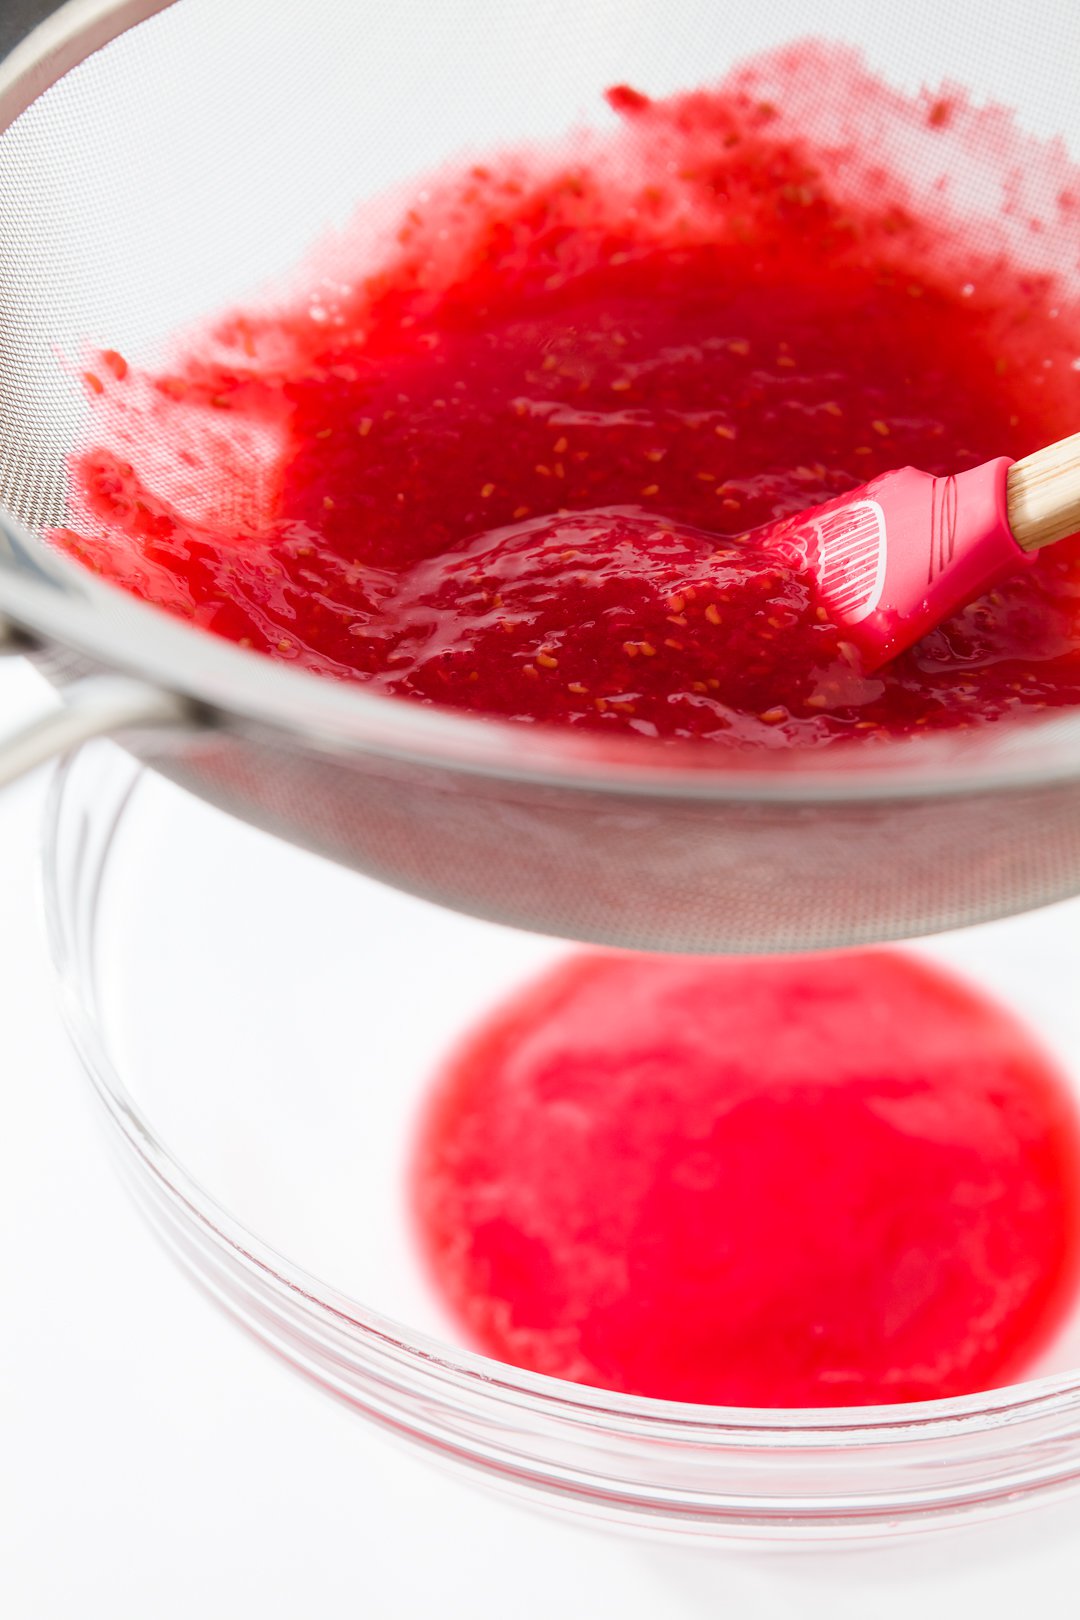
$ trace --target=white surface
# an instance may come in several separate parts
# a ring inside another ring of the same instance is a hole
[[[0,985],[3,997],[5,1130],[0,1135],[0,1610],[5,1620],[188,1620],[362,1615],[387,1620],[634,1617],[732,1616],[734,1620],[907,1620],[945,1620],[977,1608],[982,1618],[1069,1615],[1080,1578],[1080,1506],[995,1537],[992,1555],[945,1537],[922,1553],[902,1548],[882,1557],[858,1553],[830,1562],[724,1556],[635,1544],[535,1518],[449,1478],[390,1443],[280,1366],[216,1313],[160,1252],[113,1180],[98,1137],[89,1095],[58,1024],[39,916],[36,849],[41,780],[0,799]],[[31,677],[0,662],[0,716],[41,701]]]
[[[380,1620],[512,1620],[730,1616],[732,1620],[944,1620],[977,1612],[986,1620],[1073,1615],[1080,1582],[1080,1536],[1060,1532],[1080,1516],[1076,1505],[1046,1535],[1001,1534],[992,1557],[945,1538],[924,1555],[903,1549],[884,1559],[858,1554],[833,1563],[724,1557],[638,1546],[534,1519],[442,1476],[372,1432],[249,1343],[170,1266],[114,1183],[94,1127],[89,1096],[58,1023],[40,924],[35,850],[42,783],[37,781],[0,799],[0,1023],[5,1130],[0,1131],[0,1615],[6,1620],[275,1620],[356,1614]],[[982,92],[1026,103],[1029,127],[1058,129],[1071,102],[1075,55],[1060,46],[1063,25],[1076,24],[1073,0],[1043,7],[1024,47],[984,65]],[[935,17],[935,56],[944,74],[979,35],[982,0],[964,0]],[[923,28],[893,26],[890,68],[898,82],[918,83],[927,51]],[[832,34],[898,16],[867,0],[842,7],[832,1],[815,11],[815,26]],[[36,701],[33,681],[0,662],[0,715]],[[182,297],[190,268],[164,259],[154,275],[171,300]],[[757,37],[764,25],[753,8],[731,13],[731,25]],[[116,282],[92,258],[94,283],[105,298]],[[296,252],[273,219],[284,264]],[[189,163],[200,200],[206,173]],[[69,278],[70,257],[55,260]],[[172,209],[174,192],[157,188]]]

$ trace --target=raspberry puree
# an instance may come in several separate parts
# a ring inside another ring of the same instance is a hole
[[[623,1392],[680,1400],[769,1407],[858,1405],[961,1395],[1010,1381],[1025,1370],[1059,1323],[1077,1277],[1080,1137],[1072,1103],[1054,1069],[1013,1018],[940,972],[895,952],[809,958],[708,960],[583,954],[572,957],[494,1013],[449,1063],[425,1108],[411,1189],[423,1248],[438,1291],[477,1348],[525,1368]]]
[[[1059,147],[1020,135],[1002,112],[974,110],[962,97],[905,99],[871,76],[849,50],[808,43],[760,60],[713,89],[655,102],[626,87],[608,92],[614,129],[440,175],[402,200],[391,233],[377,208],[305,270],[305,297],[235,315],[179,344],[170,369],[146,374],[108,350],[83,373],[94,408],[89,439],[73,463],[72,526],[56,536],[69,551],[149,600],[268,655],[388,693],[523,720],[769,747],[960,726],[1080,699],[1080,541],[1043,553],[1036,567],[959,614],[873,679],[815,605],[808,583],[753,530],[907,463],[944,474],[1001,454],[1022,455],[1080,423],[1080,319],[1074,294],[1077,179]]]

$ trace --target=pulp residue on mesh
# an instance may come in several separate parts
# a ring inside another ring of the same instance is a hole
[[[713,88],[657,101],[624,86],[607,93],[615,128],[578,135],[563,148],[506,154],[420,183],[389,238],[369,210],[304,270],[305,295],[239,312],[180,341],[170,368],[149,373],[111,351],[87,365],[92,427],[72,466],[72,524],[54,538],[75,556],[141,596],[249,648],[391,695],[521,720],[767,747],[962,726],[1080,699],[1080,542],[1044,552],[1033,569],[968,607],[872,679],[815,605],[809,583],[753,531],[906,463],[940,474],[1031,450],[1075,430],[1080,417],[1080,313],[1075,255],[1080,178],[1057,145],[1023,137],[1001,111],[976,111],[960,93],[906,99],[869,75],[850,51],[811,43],[767,56]]]

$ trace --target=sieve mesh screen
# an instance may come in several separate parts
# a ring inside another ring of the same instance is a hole
[[[1080,105],[1073,80],[1080,55],[1080,11],[1071,0],[1047,0],[1024,9],[1021,50],[1015,4],[977,0],[894,9],[864,0],[766,0],[753,7],[717,7],[714,0],[502,0],[398,5],[321,0],[178,0],[93,53],[35,99],[0,136],[0,503],[36,537],[67,518],[66,461],[89,420],[82,371],[90,349],[117,348],[138,366],[160,366],[184,330],[235,305],[258,306],[302,285],[308,253],[347,227],[360,200],[372,248],[397,219],[403,190],[444,164],[523,142],[579,141],[565,132],[611,121],[599,92],[622,80],[658,95],[717,80],[740,58],[809,34],[849,43],[902,91],[962,83],[978,105],[1007,105],[1036,138],[1030,163],[1003,177],[994,163],[1000,116],[976,118],[951,183],[984,214],[989,234],[1061,273],[1080,298],[1074,222],[1031,233],[1030,217],[1057,218],[1046,205],[1066,161],[1051,134],[1080,156]],[[247,733],[139,742],[140,752],[192,788],[239,814],[336,858],[461,908],[568,935],[670,949],[792,949],[921,932],[1043,903],[1080,888],[1080,822],[1070,788],[822,808],[799,802],[747,809],[656,796],[631,804],[618,796],[501,784],[430,766],[322,761]],[[941,176],[919,168],[919,153],[879,152],[852,165],[849,183],[873,184],[873,157],[906,164],[929,192]],[[1077,744],[1080,720],[1061,715],[1054,735]],[[1015,745],[1005,728],[995,744],[1006,771]],[[806,116],[823,114],[809,85]]]

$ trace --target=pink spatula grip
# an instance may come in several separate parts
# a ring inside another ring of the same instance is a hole
[[[826,612],[859,650],[871,670],[891,659],[959,608],[1036,559],[1019,547],[1008,522],[1007,477],[1012,460],[1002,457],[956,475],[938,477],[907,467],[884,474],[860,489],[795,520]]]

